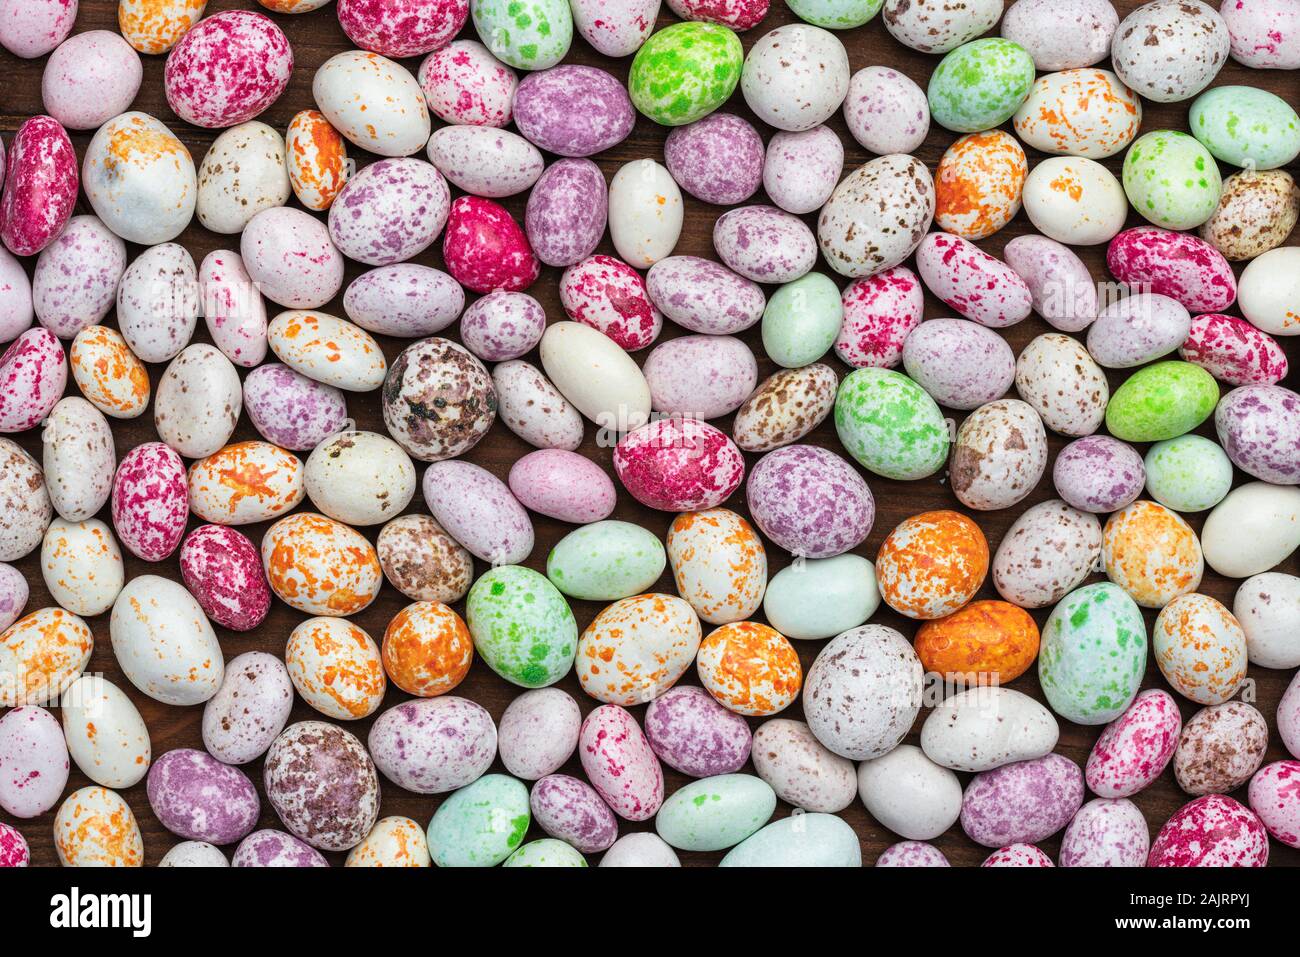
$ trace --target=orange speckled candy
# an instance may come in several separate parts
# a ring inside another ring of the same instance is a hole
[[[345,616],[361,611],[373,601],[382,583],[382,572],[375,550],[364,537],[349,527],[318,513],[302,512],[281,519],[268,529],[262,542],[262,559],[272,591],[290,606],[312,615]]]
[[[681,513],[673,522],[667,535],[666,550],[679,594],[688,601],[702,620],[712,624],[723,624],[748,618],[761,604],[767,583],[767,561],[763,544],[751,525],[739,515],[727,509],[717,508],[704,511]]]
[[[988,569],[989,559],[988,545],[982,531],[971,519],[955,511],[939,510],[913,516],[899,524],[885,540],[878,555],[876,571],[882,598],[895,610],[911,618],[926,620],[937,619],[952,614],[968,602],[980,588]]]
[[[460,616],[445,604],[435,601],[420,601],[404,607],[389,622],[383,638],[382,653],[384,667],[392,681],[405,692],[423,697],[434,697],[452,690],[464,679],[472,663],[473,643],[467,628]]]
[[[723,625],[706,637],[700,646],[697,662],[701,682],[713,697],[730,710],[743,715],[762,716],[779,713],[796,699],[802,685],[802,671],[798,656],[788,639],[767,625],[746,621]]]
[[[947,232],[972,240],[987,238],[1006,226],[1020,209],[1023,188],[1028,172],[1027,160],[1023,149],[1014,137],[999,129],[964,136],[952,144],[942,157],[935,176],[936,224]]]
[[[228,446],[194,464],[187,473],[190,510],[206,521],[223,525],[241,525],[273,519],[297,506],[305,496],[304,467],[300,459],[275,445],[259,441],[247,441]]]
[[[203,15],[208,0],[119,0],[118,21],[121,34],[134,49],[144,54],[160,54],[170,50]]]
[[[1103,529],[1102,556],[1106,573],[1110,580],[1124,588],[1139,605],[1150,608],[1162,608],[1175,598],[1194,591],[1200,584],[1204,568],[1202,549],[1195,532],[1177,513],[1155,502],[1139,500],[1113,514]]]
[[[1213,598],[1202,594],[1188,594],[1173,599],[1160,611],[1153,629],[1152,644],[1157,664],[1168,682],[1181,695],[1202,705],[1216,705],[1226,702],[1235,695],[1247,675],[1247,646],[1244,632],[1239,622],[1225,606]]]
[[[321,211],[328,210],[347,181],[348,159],[345,140],[320,112],[306,109],[296,114],[290,122],[286,135],[287,168],[292,188],[299,201],[310,210]]]
[[[117,792],[103,787],[85,787],[71,793],[60,806],[54,820],[54,840],[60,863],[66,867],[142,867],[144,862],[143,842],[137,822],[129,806]]]
[[[1049,154],[1078,156],[1098,160],[1114,155],[1128,146],[1138,133],[1143,116],[1140,98],[1110,71],[1092,68],[1083,68],[1048,74],[1039,78],[1031,89],[1030,95],[1014,117],[1014,127],[1020,139],[1030,146]]]
[[[290,635],[285,653],[285,662],[294,686],[309,705],[329,717],[342,720],[360,719],[372,714],[382,702],[387,687],[379,649],[369,634],[351,622],[335,617],[316,617],[300,623]]]
[[[107,416],[124,419],[139,416],[148,405],[151,390],[148,372],[142,361],[131,351],[124,338],[115,329],[93,324],[81,330],[74,339],[70,351],[70,361],[74,380],[88,401]]]
[[[915,649],[926,671],[940,673],[950,679],[956,675],[995,675],[999,684],[1012,681],[1026,671],[1036,658],[1039,646],[1039,631],[1032,617],[1023,609],[1008,602],[988,600],[973,602],[951,615],[922,625],[915,635]]]
[[[82,673],[90,657],[94,642],[90,629],[81,618],[59,607],[46,607],[23,617],[0,634],[0,709],[23,705],[42,705],[54,700]]]
[[[689,667],[700,645],[701,627],[694,611],[684,599],[664,594],[652,593],[622,599],[606,607],[584,631],[578,642],[576,668],[582,688],[595,699],[612,704],[627,705],[645,703],[657,697],[673,685]]]

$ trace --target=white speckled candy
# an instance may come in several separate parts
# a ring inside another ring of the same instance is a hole
[[[241,236],[240,253],[249,276],[257,283],[262,294],[279,305],[293,309],[317,308],[331,300],[342,286],[345,259],[332,241],[326,224],[301,210],[285,207],[263,210],[248,223]]]

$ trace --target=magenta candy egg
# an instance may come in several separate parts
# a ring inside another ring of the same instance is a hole
[[[586,524],[604,519],[612,513],[616,499],[616,491],[612,481],[598,465],[582,455],[561,449],[539,449],[524,456],[514,463],[508,477],[509,488],[522,505],[533,511],[565,522]]]
[[[591,257],[566,269],[561,277],[559,293],[562,305],[571,319],[597,329],[629,352],[644,348],[654,342],[662,330],[663,317],[650,299],[643,277],[628,264],[616,258],[604,254]]]
[[[519,358],[529,352],[540,342],[547,324],[545,310],[537,300],[525,293],[498,290],[477,300],[461,315],[460,330],[463,345],[485,362],[501,362]]]
[[[142,83],[143,69],[139,54],[118,34],[107,30],[92,30],[69,38],[51,54],[42,77],[42,98],[47,112],[67,128],[81,130],[96,129],[113,117],[128,111]]]
[[[620,817],[632,821],[647,820],[656,814],[664,799],[664,782],[662,768],[645,735],[631,713],[617,705],[606,704],[593,710],[583,722],[579,736],[578,754],[585,774],[598,793]]]
[[[1040,849],[1032,844],[1022,843],[1015,843],[1000,848],[992,853],[982,862],[981,867],[1051,867],[1055,866],[1048,855]]]
[[[63,393],[67,378],[67,366],[62,345],[53,333],[42,327],[27,330],[11,343],[0,358],[0,432],[9,433],[23,431],[34,427],[44,420]]]
[[[419,68],[418,79],[432,113],[447,123],[503,127],[512,120],[512,106],[518,80],[513,70],[499,61],[478,41],[458,39],[428,55]]]
[[[1151,784],[1163,771],[1173,757],[1182,729],[1181,714],[1172,696],[1161,689],[1150,689],[1139,694],[1125,712],[1106,727],[1095,744],[1086,763],[1085,776],[1089,790],[1103,798],[1129,797]]]
[[[463,195],[452,203],[444,237],[443,254],[449,273],[466,288],[482,293],[498,290],[523,291],[536,280],[540,271],[540,263],[533,252],[523,231],[504,208],[491,200]]]
[[[854,367],[894,368],[902,362],[904,344],[908,336],[922,322],[924,297],[920,281],[910,269],[900,266],[853,282],[842,292],[843,321],[834,345],[835,352],[843,362]]]
[[[1178,352],[1182,358],[1206,370],[1217,379],[1233,386],[1261,384],[1266,385],[1276,384],[1287,376],[1289,365],[1285,352],[1274,338],[1241,318],[1218,314],[1208,314],[1192,318],[1189,334]]]
[[[1192,235],[1151,227],[1139,227],[1122,232],[1111,241],[1107,253],[1107,264],[1113,275],[1122,282],[1174,299],[1192,312],[1215,312],[1227,308],[1236,300],[1237,288],[1232,268],[1222,254],[1212,245]]]
[[[444,45],[454,37],[464,25],[469,11],[469,0],[407,0],[403,3],[394,3],[389,0],[337,0],[337,16],[345,33],[359,47],[395,59],[426,54]]]
[[[755,465],[747,487],[747,500],[752,518],[767,538],[794,555],[812,559],[835,557],[859,545],[869,534],[875,518],[874,499],[865,481],[849,463],[835,453],[809,445],[790,445],[768,453]]]
[[[605,850],[614,843],[618,832],[617,819],[597,792],[585,782],[565,774],[552,774],[542,778],[533,785],[530,795],[530,807],[534,821],[547,833],[564,841],[583,853],[593,853]]]
[[[879,867],[949,867],[950,865],[943,853],[928,843],[912,841],[904,841],[890,846],[881,853],[874,866]]]
[[[738,31],[745,31],[758,24],[765,18],[769,9],[769,0],[667,0],[668,5],[681,19],[717,23]]]
[[[146,561],[161,561],[170,556],[180,543],[189,513],[186,470],[180,456],[162,442],[151,442],[135,447],[122,458],[115,473],[111,496],[111,515],[119,540],[131,553]]]
[[[274,21],[260,13],[239,10],[217,13],[196,23],[169,53],[164,72],[164,86],[168,103],[180,118],[199,127],[222,128],[250,121],[271,106],[285,90],[293,71],[294,59],[289,41]]]
[[[1250,806],[1272,837],[1281,843],[1293,848],[1300,848],[1300,761],[1284,760],[1269,764],[1260,769],[1251,780],[1248,793]]]
[[[1268,859],[1268,838],[1264,826],[1256,815],[1238,802],[1223,795],[1210,793],[1183,806],[1164,824],[1152,846],[1147,861],[1147,867],[1265,867]]]
[[[58,121],[48,116],[36,116],[24,122],[17,130],[9,150],[5,172],[3,194],[0,198],[0,237],[7,248],[17,256],[29,256],[38,253],[56,239],[72,215],[79,187],[79,178],[77,158],[69,137]]]
[[[11,825],[0,822],[0,868],[29,867],[30,859],[30,850],[21,833]]]
[[[720,505],[740,486],[745,470],[744,457],[728,436],[712,426],[694,419],[667,418],[646,424],[626,435],[616,446],[613,456],[615,470],[624,487],[640,502],[652,508],[674,512],[703,510]]]
[[[74,25],[78,10],[78,0],[0,0],[0,44],[16,56],[28,59],[40,57],[55,49],[68,35]]]
[[[233,843],[245,837],[256,825],[260,809],[260,801],[253,784],[242,770],[222,763],[203,751],[179,747],[156,758],[148,772],[146,790],[150,806],[160,823],[171,832],[185,838],[220,845]]]
[[[208,617],[221,626],[238,631],[249,631],[261,623],[269,610],[271,597],[258,550],[248,538],[234,528],[209,524],[195,528],[182,543],[179,560],[184,583]]]
[[[283,832],[264,828],[247,836],[237,847],[232,858],[231,867],[269,867],[306,868],[329,867],[329,863],[319,851],[293,836]]]

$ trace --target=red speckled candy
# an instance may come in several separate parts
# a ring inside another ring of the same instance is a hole
[[[0,207],[0,238],[11,252],[19,256],[29,256],[38,253],[56,239],[71,217],[79,188],[79,178],[76,154],[64,128],[52,117],[41,115],[27,120],[17,130],[9,152]]]
[[[1193,318],[1188,336],[1179,350],[1181,358],[1206,370],[1217,379],[1234,386],[1257,384],[1275,384],[1282,381],[1288,374],[1288,361],[1285,353],[1277,341],[1245,320],[1229,315],[1209,314]]]
[[[7,868],[28,867],[30,860],[30,852],[27,844],[21,833],[15,828],[8,824],[0,822],[0,869]]]
[[[196,126],[220,129],[249,121],[270,107],[283,93],[293,72],[294,58],[289,42],[278,26],[266,15],[249,11],[227,11],[205,18],[187,32],[167,58],[164,76],[166,99],[178,116]]]
[[[636,719],[620,706],[608,704],[594,709],[584,721],[580,731],[578,751],[583,771],[599,794],[620,817],[632,821],[648,820],[656,814],[664,799],[664,784],[662,768]]]
[[[67,378],[67,366],[62,346],[56,336],[44,327],[26,330],[11,344],[0,358],[0,432],[11,433],[33,428],[46,418],[63,393]]]
[[[920,281],[910,269],[900,266],[854,282],[842,292],[843,322],[834,345],[835,352],[846,364],[856,367],[894,368],[902,362],[903,347],[908,335],[922,322],[924,297]]]
[[[667,0],[668,5],[681,19],[718,23],[739,31],[745,31],[760,23],[768,13],[770,0]]]
[[[1211,794],[1197,799],[1185,805],[1166,822],[1152,845],[1147,863],[1147,867],[1265,867],[1268,859],[1268,838],[1263,824],[1251,811],[1233,799],[1223,795]]]
[[[1230,306],[1236,300],[1237,288],[1232,268],[1224,257],[1214,246],[1192,235],[1150,227],[1139,227],[1122,232],[1111,241],[1107,253],[1107,266],[1117,279],[1132,286],[1146,286],[1148,291],[1175,299],[1192,312],[1216,312]]]
[[[208,616],[217,624],[238,631],[249,631],[261,623],[270,609],[271,596],[258,550],[248,538],[233,528],[209,524],[197,528],[186,537],[182,545],[179,560],[184,583]]]
[[[507,66],[496,60],[482,44],[474,40],[457,40],[430,54],[419,67],[418,78],[431,112],[447,123],[504,127],[511,121],[513,99],[518,83],[517,75]]]
[[[462,196],[452,203],[444,237],[443,252],[448,271],[462,285],[482,294],[496,290],[524,291],[538,278],[540,267],[523,231],[502,206],[489,200],[471,196]]]
[[[395,59],[426,54],[447,44],[464,27],[469,11],[469,0],[351,0],[337,0],[337,16],[345,33],[359,47]]]
[[[668,418],[649,423],[629,433],[617,445],[613,454],[614,467],[619,478],[635,499],[652,508],[675,512],[709,509],[722,504],[740,485],[746,469],[743,456],[730,438],[716,428],[694,419]]]
[[[1086,764],[1085,777],[1088,788],[1102,798],[1119,798],[1128,797],[1144,789],[1160,775],[1173,757],[1182,729],[1180,712],[1172,696],[1161,689],[1151,689],[1140,693],[1125,712],[1106,727],[1095,744]]]
[[[111,497],[111,513],[114,527],[121,542],[131,553],[146,561],[161,561],[170,556],[180,543],[189,513],[186,471],[180,456],[162,442],[151,442],[135,447],[123,457],[115,474]]]
[[[650,300],[643,277],[627,263],[607,255],[595,255],[565,270],[561,277],[559,292],[562,305],[570,318],[596,329],[630,352],[644,348],[656,340],[662,330],[663,316]]]

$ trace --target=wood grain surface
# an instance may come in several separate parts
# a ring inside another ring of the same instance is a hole
[[[273,15],[292,43],[297,65],[287,92],[259,119],[283,131],[296,111],[314,107],[310,86],[315,69],[332,55],[350,47],[331,6],[302,16]],[[201,707],[170,707],[144,696],[125,679],[111,651],[107,613],[88,621],[97,640],[88,671],[102,673],[131,696],[148,725],[155,757],[177,747],[201,748]],[[932,508],[960,508],[942,473],[921,481],[902,483],[866,475],[878,506],[874,530],[856,552],[873,559],[885,535],[904,518]],[[939,58],[914,52],[893,40],[878,18],[864,27],[841,33],[853,70],[884,64],[905,73],[924,87]],[[22,121],[43,111],[39,85],[45,58],[26,62],[0,50],[0,129],[8,140]],[[144,85],[133,107],[159,117],[176,132],[199,162],[216,134],[181,123],[167,105],[162,89],[163,57],[145,57]],[[276,600],[262,627],[247,635],[216,629],[227,659],[253,649],[282,656],[289,632],[307,616]],[[627,161],[648,157],[661,161],[666,130],[639,116],[632,135],[597,159],[608,180]],[[500,423],[464,457],[504,479],[511,465],[530,448]],[[476,659],[467,679],[453,692],[483,704],[497,720],[518,691]],[[685,228],[675,253],[715,258],[710,239],[714,221],[724,209],[685,197]],[[164,830],[149,808],[143,782],[123,792],[143,831],[146,863],[153,866],[180,839]],[[1153,839],[1163,822],[1190,798],[1178,788],[1171,770],[1133,799],[1145,814]],[[1250,667],[1256,702],[1270,724],[1269,762],[1286,757],[1276,733],[1275,708],[1292,674]],[[1270,89],[1295,103],[1298,88],[1296,74],[1250,70],[1230,61],[1215,84],[1245,84]],[[425,826],[443,798],[411,794],[384,779],[381,815],[406,815]],[[841,814],[859,835],[866,866],[898,838],[881,827],[857,800]],[[1032,495],[1014,508],[976,515],[993,551],[1015,518],[1028,506],[1054,496],[1049,470]],[[406,599],[386,582],[375,603],[352,619],[378,640]],[[57,865],[50,812],[35,819],[15,822],[31,846],[35,865]],[[934,842],[954,865],[976,865],[989,853],[954,827]],[[133,421],[112,420],[118,456],[156,437],[151,410]],[[642,507],[620,488],[615,517],[665,534],[672,516]],[[1082,766],[1100,730],[1062,722],[1058,751]],[[82,0],[75,30],[116,29],[116,0]],[[542,572],[549,549],[573,527],[535,515],[536,547],[526,564]],[[1189,103],[1146,105],[1144,129],[1186,129]],[[195,220],[179,239],[198,261],[214,248],[237,246],[237,238],[210,234]],[[349,412],[360,428],[383,432],[378,392],[348,396]],[[552,322],[565,318],[557,296],[558,269],[546,268],[529,292],[540,300]],[[53,604],[40,572],[37,552],[16,563],[31,584],[29,611]],[[630,60],[609,61],[576,37],[567,61],[598,65],[625,81]],[[1017,353],[1034,337],[1051,329],[1038,316],[1002,331]],[[872,158],[853,141],[839,113],[829,121],[846,147],[845,174]],[[764,32],[795,19],[782,0],[775,0],[763,25],[740,36],[747,49]],[[935,126],[918,155],[933,170],[955,135]],[[181,580],[176,557],[154,565],[127,555],[127,579],[150,572]],[[997,256],[1010,239],[1033,231],[1024,214],[981,246]],[[1207,571],[1200,590],[1231,606],[1237,583]],[[581,451],[612,475],[611,450],[597,446],[590,422]],[[1078,250],[1098,281],[1107,280],[1103,247]],[[872,620],[894,627],[911,639],[917,625],[883,608]],[[776,370],[763,354],[757,326],[741,336],[759,357],[760,378]],[[826,423],[805,441],[844,453],[830,423]],[[1300,865],[1300,852],[1271,841],[1271,865]],[[585,714],[599,703],[583,694],[572,672],[558,685],[577,698]],[[253,0],[210,0],[208,13],[241,8],[262,10]],[[1035,668],[1010,685],[1042,701]],[[796,642],[805,673],[824,642]],[[602,608],[596,603],[573,601],[580,629]],[[40,429],[13,437],[40,461]],[[711,865],[721,854],[682,853],[684,865]],[[259,827],[281,827],[264,794]],[[724,108],[754,120],[738,90]],[[791,560],[777,547],[769,547],[770,574]],[[299,698],[290,721],[320,718]],[[926,319],[948,314],[939,300],[926,296]],[[380,339],[390,362],[407,343],[396,339]],[[441,267],[440,242],[415,261]],[[1284,340],[1293,369],[1300,367],[1299,339]],[[245,414],[234,440],[259,438]],[[262,793],[262,760],[243,767]],[[1152,661],[1143,687],[1167,687]],[[504,202],[521,223],[526,193]],[[668,794],[687,783],[683,775],[667,770]],[[620,823],[621,833],[652,828],[654,822]],[[68,791],[91,783],[73,767]],[[743,493],[737,492],[726,505],[746,515]],[[348,725],[364,741],[372,718]],[[407,698],[390,684],[385,709]],[[1297,574],[1300,562],[1294,554],[1279,570]],[[1197,710],[1193,703],[1179,697],[1185,721]],[[81,157],[91,134],[72,136]],[[660,342],[684,332],[668,322]],[[1056,858],[1059,834],[1041,845]],[[1060,436],[1048,433],[1053,456],[1064,444]],[[906,741],[917,744],[924,710]],[[655,589],[672,593],[672,580],[666,573]],[[831,353],[826,360],[843,376],[848,370]],[[359,264],[348,263],[347,282],[364,270]],[[1115,4],[1123,15],[1139,4],[1126,0]],[[576,756],[563,770],[582,777]],[[341,296],[324,309],[342,316]],[[243,528],[257,542],[266,526]],[[801,718],[799,701],[781,716]],[[676,20],[664,5],[660,27]],[[418,493],[409,510],[427,511]],[[987,582],[978,597],[998,598]],[[376,158],[351,149],[362,165]],[[1106,162],[1118,175],[1122,155]],[[92,212],[82,196],[75,212]],[[1033,612],[1041,627],[1049,608]],[[155,386],[164,366],[150,367]],[[775,816],[787,816],[792,809],[781,803]],[[1030,150],[1030,167],[1044,158]],[[209,339],[201,322],[196,341]],[[1199,532],[1203,516],[1188,517]],[[1125,377],[1111,373],[1112,390]],[[379,526],[363,530],[373,542]],[[682,681],[699,682],[693,668]],[[607,237],[598,251],[613,253]],[[534,824],[528,839],[544,836]],[[729,432],[730,418],[714,423]],[[758,123],[765,140],[773,131]],[[1245,802],[1245,787],[1233,795]],[[475,36],[468,23],[462,36]],[[758,456],[745,456],[751,469]],[[419,60],[405,61],[413,72]],[[761,193],[750,202],[767,202]]]

